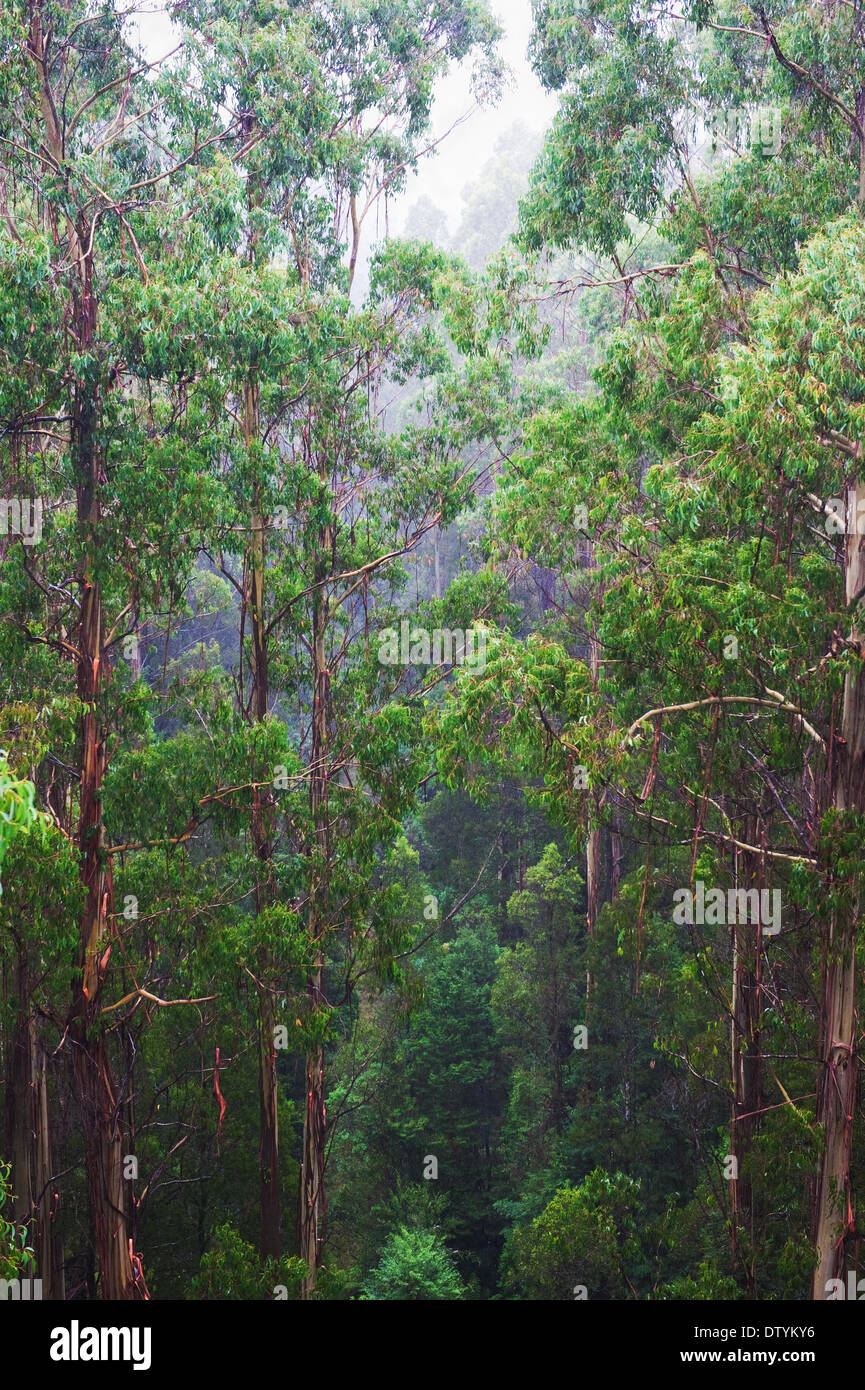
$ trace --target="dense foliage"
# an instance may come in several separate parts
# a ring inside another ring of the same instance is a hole
[[[432,148],[432,102],[447,71],[466,63],[481,102],[501,96],[500,27],[480,0],[177,0],[172,53],[154,62],[108,0],[9,0],[0,14],[0,1062],[0,1278],[37,1274],[51,1299],[651,1300],[835,1299],[857,1265],[863,1192],[859,1033],[865,838],[865,471],[865,39],[857,6],[684,0],[677,12],[609,0],[535,0],[531,62],[560,109],[542,140],[517,123],[472,183],[456,230],[425,193],[392,238],[386,208]]]

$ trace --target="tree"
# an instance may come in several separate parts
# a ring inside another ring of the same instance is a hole
[[[72,998],[63,1037],[74,1067],[102,1297],[121,1299],[145,1293],[142,1272],[132,1253],[128,1186],[123,1177],[123,1155],[129,1151],[128,1108],[115,1079],[102,991],[119,932],[103,808],[116,720],[135,719],[134,696],[112,677],[112,660],[144,611],[183,586],[207,510],[206,472],[213,435],[203,428],[194,397],[196,334],[180,335],[178,305],[168,290],[184,280],[170,242],[162,238],[170,174],[192,156],[178,150],[177,165],[167,164],[151,136],[162,101],[125,39],[122,20],[110,5],[58,7],[24,0],[3,11],[4,113],[0,134],[4,172],[3,301],[11,330],[4,343],[4,476],[8,486],[35,489],[47,499],[51,543],[30,561],[23,537],[13,544],[6,582],[12,621],[5,652],[11,668],[6,693],[14,700],[19,679],[66,701],[63,739],[77,723],[71,748],[60,747],[67,785],[57,796],[59,832],[74,838],[83,893]],[[144,342],[135,330],[143,321],[152,330]]]
[[[500,955],[492,1002],[500,1044],[511,1065],[511,1094],[505,1134],[512,1174],[524,1194],[531,1183],[529,1175],[541,1168],[548,1182],[550,1167],[555,1171],[565,1118],[576,1029],[583,1025],[585,997],[580,967],[582,941],[577,927],[581,914],[583,880],[576,870],[567,866],[555,844],[547,845],[539,862],[527,870],[525,890],[514,894],[508,904],[508,916],[519,932],[519,940]]]
[[[437,1231],[402,1227],[390,1236],[383,1249],[379,1263],[364,1285],[364,1297],[375,1300],[430,1301],[456,1301],[464,1297],[464,1288],[450,1254]]]
[[[474,342],[472,291],[455,263],[429,248],[384,247],[371,266],[368,302],[358,311],[350,304],[364,226],[381,198],[398,189],[424,149],[434,80],[452,63],[476,54],[481,81],[495,82],[497,28],[482,5],[456,0],[444,6],[422,4],[394,25],[391,5],[296,6],[287,28],[280,12],[231,4],[183,12],[196,31],[197,63],[215,108],[229,99],[244,169],[244,254],[258,279],[267,260],[281,255],[295,308],[287,317],[298,328],[287,360],[274,351],[287,320],[273,317],[249,352],[232,351],[244,457],[236,491],[251,505],[242,565],[241,624],[250,621],[250,693],[244,716],[261,725],[271,708],[271,652],[277,639],[294,645],[295,659],[284,672],[283,698],[295,704],[308,799],[307,817],[291,826],[303,880],[295,901],[302,906],[306,937],[304,1122],[298,1218],[299,1249],[310,1270],[303,1296],[313,1295],[325,1232],[325,1047],[330,1023],[324,972],[346,951],[344,997],[350,993],[353,963],[368,937],[361,931],[377,844],[411,802],[414,764],[399,768],[412,735],[404,712],[381,691],[370,652],[370,617],[377,593],[399,586],[397,561],[444,519],[456,514],[473,481],[455,459],[470,431],[429,426],[390,437],[380,428],[378,401],[388,381],[447,365],[443,337],[430,330],[429,313],[439,315],[466,352]],[[276,1091],[273,1002],[280,990],[280,962],[261,958],[262,1250],[278,1250]],[[256,794],[250,831],[261,868],[255,911],[264,918],[277,895],[273,870],[276,812],[271,793]],[[379,921],[375,951],[386,957],[386,923]]]
[[[552,644],[517,655],[524,690],[527,678],[535,705],[518,697],[508,717],[514,742],[537,739],[549,802],[566,821],[586,824],[566,803],[571,765],[586,765],[608,804],[618,799],[613,787],[638,747],[639,778],[625,796],[649,840],[637,930],[641,932],[657,819],[659,757],[678,788],[662,813],[669,831],[694,835],[691,882],[701,838],[734,851],[733,883],[765,887],[767,864],[793,897],[800,874],[832,860],[823,887],[820,1035],[840,1049],[821,1052],[817,1111],[823,1134],[816,1188],[814,1298],[839,1270],[850,1220],[850,1154],[855,1042],[850,1029],[857,896],[848,861],[841,870],[821,835],[815,834],[810,794],[795,791],[796,772],[777,732],[755,739],[743,765],[729,743],[735,705],[776,711],[775,722],[797,725],[800,766],[823,754],[820,806],[832,805],[848,835],[855,836],[858,778],[846,760],[858,746],[857,685],[851,673],[837,718],[846,726],[842,755],[834,754],[834,717],[822,718],[833,686],[810,689],[805,717],[801,692],[785,694],[794,670],[822,670],[838,606],[822,564],[827,537],[808,535],[809,514],[840,493],[856,511],[856,434],[845,417],[831,436],[815,417],[799,376],[822,375],[812,355],[787,379],[780,341],[761,413],[748,417],[735,397],[745,390],[732,340],[753,335],[755,358],[764,334],[763,300],[753,292],[774,270],[801,261],[800,233],[862,198],[861,35],[843,16],[818,35],[797,10],[783,7],[751,29],[717,22],[714,6],[687,11],[681,26],[604,3],[580,12],[558,3],[540,7],[534,55],[542,79],[564,96],[523,213],[522,244],[529,249],[575,244],[611,256],[632,317],[597,377],[603,399],[568,404],[538,422],[537,470],[509,462],[502,535],[562,560],[572,532],[567,520],[581,504],[597,564],[595,624],[586,634],[617,661],[578,720],[584,678]],[[732,1019],[733,1157],[749,1162],[762,1103],[763,941],[739,930],[734,941]],[[767,145],[756,140],[699,189],[692,172],[699,123],[762,98],[781,107],[779,137]],[[648,274],[627,264],[634,217],[663,226],[680,253]],[[833,340],[853,311],[842,291],[809,318],[818,342]],[[754,1230],[753,1193],[746,1178],[731,1189],[733,1234]],[[620,716],[648,675],[648,686],[594,763],[608,697]],[[696,449],[709,442],[714,480],[695,501]],[[847,605],[857,595],[858,540],[846,542]],[[819,139],[816,159],[791,120],[794,112]],[[703,726],[694,745],[683,747],[681,714]],[[738,563],[718,565],[720,539],[740,546]],[[783,554],[787,560],[785,604],[773,598]],[[785,847],[779,813],[797,830],[798,844]],[[685,575],[705,591],[692,603],[679,586]],[[795,405],[778,412],[779,372]],[[669,711],[676,711],[676,749],[664,741]],[[515,649],[506,644],[497,673],[508,673]],[[754,1297],[753,1251],[741,1260]],[[659,611],[670,642],[656,643]],[[617,557],[610,566],[598,559],[598,544]],[[711,672],[689,670],[688,650]],[[839,876],[847,885],[836,902],[830,889]],[[586,742],[578,726],[594,722],[594,735]],[[690,827],[680,821],[682,803],[691,807]],[[851,389],[840,376],[826,392]],[[743,461],[760,455],[759,476]],[[803,618],[814,609],[818,637]],[[735,656],[747,633],[746,661]],[[798,801],[798,827],[786,804]],[[819,474],[818,451],[831,476]],[[642,735],[655,724],[651,748]]]
[[[508,1287],[519,1297],[531,1300],[620,1299],[636,1296],[629,1274],[641,1260],[638,1221],[640,1209],[639,1186],[620,1173],[610,1175],[597,1168],[579,1187],[559,1190],[541,1214],[531,1224],[514,1234],[507,1255]]]

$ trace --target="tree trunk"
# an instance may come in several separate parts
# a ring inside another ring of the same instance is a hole
[[[102,792],[107,766],[105,730],[101,726],[99,704],[107,666],[102,595],[94,576],[100,516],[98,489],[97,407],[90,387],[78,386],[73,406],[73,448],[78,480],[77,514],[84,555],[80,582],[80,619],[78,627],[77,692],[84,709],[79,740],[80,793],[78,843],[85,902],[80,926],[79,975],[74,992],[70,1023],[78,1094],[85,1137],[85,1156],[102,1300],[125,1300],[135,1295],[127,1221],[127,1200],[122,1161],[125,1150],[122,1121],[100,1022],[102,983],[112,948],[108,940],[113,906],[113,892],[110,869],[105,866]],[[95,330],[95,308],[89,259],[84,259],[82,285],[73,308],[78,340],[83,353],[92,348]]]
[[[76,686],[82,709],[78,741],[79,791],[78,853],[85,901],[79,925],[78,961],[69,1017],[69,1040],[73,1050],[76,1088],[84,1134],[84,1152],[102,1300],[119,1300],[135,1296],[122,1159],[125,1150],[121,1117],[100,1022],[102,982],[112,947],[108,940],[113,902],[111,875],[105,864],[101,798],[107,762],[100,701],[107,665],[103,603],[96,575],[99,546],[99,385],[81,380],[73,388],[71,446],[76,479],[77,523],[83,553],[78,580],[80,617],[77,627]],[[68,237],[62,249],[74,274],[69,317],[76,351],[84,358],[92,356],[96,325],[96,304],[92,275],[92,228],[89,211],[74,219],[66,212]],[[65,165],[66,154],[43,33],[41,5],[31,2],[28,51],[36,69],[46,146],[58,168]],[[59,241],[59,218],[47,201],[49,232]]]
[[[730,1180],[731,1236],[734,1262],[743,1271],[748,1299],[756,1299],[756,1272],[754,1258],[754,1193],[749,1167],[752,1144],[758,1121],[757,1113],[761,1104],[761,992],[759,938],[757,925],[737,920],[733,925],[733,987],[731,1033],[732,1101],[730,1156],[734,1159],[734,1173]],[[740,875],[746,890],[760,887],[759,862],[755,855],[737,851],[737,889],[742,886]],[[758,844],[759,831],[752,826],[745,831],[745,840]]]
[[[850,1175],[852,1139],[858,1075],[856,974],[855,949],[860,910],[859,883],[849,872],[832,884],[833,896],[841,904],[830,909],[824,929],[822,962],[817,1115],[823,1138],[815,1192],[813,1236],[818,1260],[813,1277],[812,1300],[826,1300],[828,1281],[844,1276],[845,1238],[854,1228]],[[865,558],[862,538],[857,534],[847,534],[845,572],[846,601],[851,612],[850,640],[858,657],[858,670],[848,670],[845,678],[840,736],[831,750],[830,777],[831,805],[838,814],[862,817],[865,764],[865,670],[862,665],[863,636],[853,604],[865,585]],[[856,481],[847,490],[848,517],[858,517],[860,504],[865,505],[865,481]]]
[[[587,936],[592,937],[596,931],[601,899],[601,831],[599,827],[594,827],[588,831],[586,846]],[[594,984],[594,980],[591,971],[587,968],[586,979],[586,989],[587,1007],[590,1002]]]
[[[316,1287],[324,1235],[325,1204],[324,1169],[325,1138],[324,1059],[323,1047],[317,1046],[307,1051],[305,1072],[306,1086],[301,1177],[300,1227],[299,1236],[300,1256],[306,1262],[308,1273],[302,1284],[302,1297],[305,1301],[312,1296]],[[320,989],[321,972],[318,968],[313,974],[310,981],[311,994]]]
[[[64,1297],[62,1250],[57,1239],[55,1217],[51,1136],[49,1120],[47,1062],[45,1053],[37,1037],[29,996],[29,979],[26,965],[21,961],[17,970],[19,1009],[7,1056],[5,1129],[12,1165],[12,1220],[28,1225],[28,1240],[36,1255],[36,1277],[42,1281],[42,1299],[62,1301]]]
[[[327,601],[319,586],[313,598],[313,699],[309,790],[315,859],[310,889],[309,934],[316,954],[307,985],[310,1016],[313,1020],[321,1007],[324,957],[319,947],[327,919],[327,873],[329,858],[327,747],[330,678],[326,660]],[[308,1049],[306,1060],[306,1088],[302,1162],[300,1176],[299,1231],[300,1256],[307,1264],[308,1274],[302,1285],[302,1299],[309,1299],[315,1291],[324,1235],[325,1205],[324,1169],[325,1165],[326,1118],[324,1092],[324,1050],[320,1043]],[[332,545],[328,526],[322,538],[322,553],[328,554]]]
[[[82,612],[79,634],[79,667],[78,694],[87,709],[82,722],[80,760],[80,817],[78,835],[82,879],[87,893],[80,926],[79,977],[75,988],[70,1025],[76,1083],[85,1140],[85,1160],[102,1300],[126,1300],[135,1296],[127,1217],[127,1196],[123,1173],[124,1139],[122,1121],[105,1042],[99,1023],[103,979],[112,947],[107,941],[113,905],[111,876],[104,863],[104,832],[101,816],[101,793],[106,767],[104,731],[98,726],[97,705],[103,665],[103,615],[99,588],[85,575],[81,586]],[[87,523],[95,511],[92,488],[83,488],[80,497],[79,516]]]
[[[613,820],[610,835],[611,874],[610,879],[610,902],[617,901],[621,881],[625,852],[624,842],[621,831],[621,809],[617,806],[613,813]]]
[[[595,797],[594,813],[596,824],[588,830],[586,844],[587,936],[592,937],[596,932],[601,903],[601,884],[603,851],[599,815],[600,808]],[[593,627],[590,633],[590,672],[593,692],[597,692],[600,670],[600,647]],[[591,1000],[594,983],[591,971],[587,968],[586,981],[587,1011]],[[589,548],[593,559],[594,547]]]
[[[259,1169],[260,1249],[263,1257],[279,1258],[282,1251],[278,1107],[277,1056],[274,1037],[276,1019],[273,994],[267,983],[271,963],[267,955],[258,962],[262,984],[259,1003],[259,1096],[260,1100]],[[250,720],[254,723],[264,723],[269,710],[269,665],[265,610],[266,521],[259,483],[254,484],[250,542],[246,563],[249,586],[248,597],[252,636]],[[254,852],[260,866],[255,893],[256,914],[261,915],[273,900],[272,870],[274,794],[254,788],[251,833]],[[259,386],[251,373],[244,387],[244,436],[248,452],[258,443],[260,429]],[[256,769],[256,781],[261,780],[261,769]]]
[[[436,599],[440,599],[442,595],[441,576],[441,549],[440,526],[436,526],[433,533],[434,555],[434,595]]]
[[[260,1096],[260,1206],[261,1252],[263,1257],[279,1258],[281,1251],[281,1214],[278,1115],[278,1086],[276,1070],[277,1053],[274,1039],[275,1013],[271,997],[265,994],[262,998],[260,1012],[259,1092]]]

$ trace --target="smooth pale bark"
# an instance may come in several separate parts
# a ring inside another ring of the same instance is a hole
[[[827,1299],[827,1281],[844,1276],[846,1237],[854,1228],[850,1175],[853,1131],[858,1079],[856,942],[860,911],[858,887],[853,887],[852,898],[840,910],[830,912],[824,926],[822,963],[817,1118],[823,1135],[815,1192],[813,1235],[817,1256],[811,1298],[817,1302]],[[861,663],[863,635],[855,601],[865,585],[865,538],[854,533],[846,537],[845,590],[851,621],[850,640],[859,658],[845,676],[840,734],[831,751],[831,805],[839,812],[863,813],[865,766],[865,672]],[[865,505],[865,482],[857,481],[848,488],[847,515],[858,518],[860,502]]]

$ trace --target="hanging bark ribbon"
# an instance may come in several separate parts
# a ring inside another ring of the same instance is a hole
[[[217,1153],[220,1152],[219,1144],[222,1131],[223,1120],[226,1109],[226,1104],[220,1088],[219,1077],[220,1056],[218,1045],[215,1050],[214,1083],[214,1089],[220,1105],[220,1112],[216,1136],[217,1146]]]

